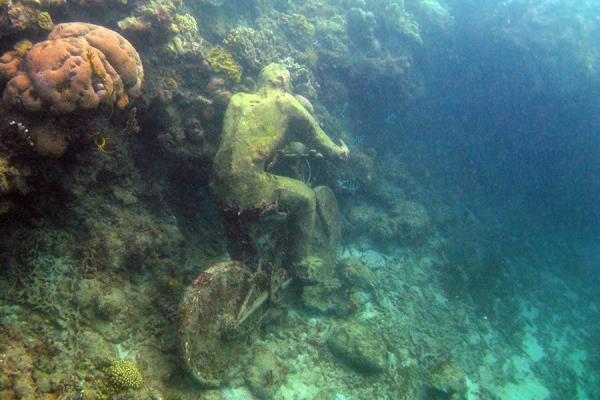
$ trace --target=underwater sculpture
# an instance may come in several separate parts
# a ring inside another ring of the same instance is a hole
[[[334,268],[340,239],[339,209],[332,191],[324,186],[313,188],[299,180],[269,172],[278,157],[315,154],[296,141],[301,141],[326,157],[344,160],[348,157],[348,149],[344,143],[336,145],[319,126],[316,120],[290,92],[290,74],[284,67],[272,63],[261,72],[259,91],[255,94],[240,93],[233,96],[226,112],[222,142],[214,160],[214,174],[211,184],[212,191],[224,220],[229,252],[232,260],[214,264],[199,275],[187,289],[180,306],[180,342],[182,355],[187,369],[200,384],[209,387],[219,386],[249,349],[248,335],[261,323],[267,301],[278,303],[293,275],[308,283],[324,268]]]
[[[80,22],[57,24],[46,40],[33,45],[29,42],[21,42],[15,46],[15,50],[5,53],[0,59],[0,77],[8,81],[3,94],[3,101],[9,105],[21,106],[30,111],[49,109],[56,112],[65,113],[81,109],[94,109],[102,103],[122,109],[129,103],[129,96],[135,97],[140,95],[144,76],[142,63],[136,50],[127,40],[117,33],[101,26]]]
[[[347,159],[349,151],[345,144],[336,145],[320,127],[317,121],[291,93],[290,74],[282,65],[271,64],[261,72],[258,92],[254,94],[238,93],[231,100],[225,116],[223,138],[214,160],[214,176],[211,183],[211,187],[224,218],[226,232],[228,237],[230,255],[235,260],[255,262],[255,258],[260,252],[252,238],[246,237],[255,214],[264,214],[274,210],[285,213],[289,226],[289,247],[285,250],[289,255],[285,261],[289,263],[299,263],[309,255],[310,243],[317,209],[315,191],[299,180],[266,172],[268,167],[287,143],[295,141],[301,142],[330,158]],[[260,225],[252,228],[260,230]]]

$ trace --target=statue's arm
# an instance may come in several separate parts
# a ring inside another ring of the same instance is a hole
[[[340,145],[335,144],[319,125],[315,118],[295,99],[292,96],[286,97],[285,101],[293,123],[299,124],[298,130],[304,135],[304,139],[308,145],[313,146],[319,151],[330,157],[343,159],[347,159],[349,151],[346,145],[340,140]]]

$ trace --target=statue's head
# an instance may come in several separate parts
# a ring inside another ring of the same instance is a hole
[[[258,84],[260,89],[279,89],[289,93],[291,93],[291,77],[289,71],[283,66],[279,64],[272,63],[267,66],[262,70],[260,75]]]

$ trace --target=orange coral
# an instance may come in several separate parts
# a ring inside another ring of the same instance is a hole
[[[103,27],[97,25],[75,22],[77,23],[66,23],[57,25],[49,35],[49,39],[53,39],[69,37],[83,37],[93,47],[101,51],[119,74],[123,80],[127,93],[131,96],[135,97],[140,95],[144,76],[142,63],[136,50],[129,42],[118,33]]]
[[[18,52],[16,51],[10,51],[6,53],[0,57],[0,76],[5,79],[10,79],[16,75],[20,67],[22,59]]]
[[[60,112],[70,112],[79,109],[92,109],[103,103],[123,108],[129,103],[129,96],[140,96],[143,79],[143,68],[138,54],[133,46],[119,34],[101,26],[84,23],[67,23],[58,25],[49,33],[48,40],[35,44],[25,55],[13,50],[0,57],[0,77],[10,79],[4,91],[3,100],[10,104],[23,106],[27,109],[35,111],[45,108]]]

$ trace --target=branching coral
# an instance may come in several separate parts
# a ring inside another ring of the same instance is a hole
[[[40,254],[36,257],[34,257],[28,266],[31,270],[26,277],[21,277],[24,287],[21,293],[21,300],[26,304],[41,312],[66,322],[71,321],[75,318],[75,312],[71,306],[71,302],[80,277],[73,264],[72,260],[66,257],[57,257],[46,254]]]
[[[9,80],[4,91],[3,100],[9,104],[23,107],[32,111],[47,109],[59,112],[70,112],[80,109],[90,109],[98,107],[102,103],[123,108],[129,103],[129,96],[140,96],[143,79],[143,68],[138,54],[131,44],[119,34],[104,27],[85,23],[67,23],[57,25],[50,33],[47,40],[36,44],[25,54],[17,49],[6,53],[0,58],[0,77]]]

